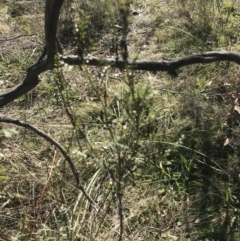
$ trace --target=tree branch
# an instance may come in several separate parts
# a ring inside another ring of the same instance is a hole
[[[24,94],[28,92],[38,85],[39,81],[38,75],[48,70],[53,69],[54,65],[54,56],[56,53],[57,48],[56,47],[56,37],[60,10],[64,1],[65,0],[46,0],[45,15],[45,49],[37,63],[28,68],[26,76],[20,85],[17,86],[8,92],[0,95],[0,107],[4,106]],[[47,54],[47,60],[42,60],[46,54]]]
[[[49,69],[49,67],[47,63],[47,60],[44,61],[39,63],[32,66],[28,69],[27,74],[25,78],[22,83],[14,88],[8,92],[0,95],[0,107],[5,105],[16,99],[22,95],[33,89],[35,87],[36,87],[39,82],[39,80],[38,75],[43,72]]]
[[[82,64],[96,66],[109,66],[122,69],[127,67],[134,70],[157,71],[166,71],[172,75],[177,75],[176,70],[184,66],[202,63],[202,64],[211,63],[219,61],[231,61],[240,64],[240,54],[233,52],[207,52],[180,58],[158,61],[126,61],[107,58],[98,58],[94,57],[81,59],[79,56],[61,56],[61,60],[70,65],[78,65]],[[54,65],[54,55],[56,54],[57,48],[56,42],[57,40],[56,36],[60,10],[64,1],[65,0],[46,0],[45,15],[45,48],[38,62],[29,68],[26,76],[22,83],[10,91],[0,95],[0,107],[4,106],[34,88],[39,82],[38,75],[47,70],[53,69]],[[47,54],[47,59],[43,61],[43,57]]]
[[[154,61],[150,60],[146,61],[145,60],[141,61],[135,60],[137,61],[128,61],[127,67],[131,69],[137,70],[154,71],[165,71],[170,72],[178,69],[185,66],[196,64],[204,64],[211,63],[219,61],[227,61],[234,62],[240,65],[240,55],[236,52],[204,52],[204,53],[178,58],[166,60],[158,61]],[[93,66],[109,66],[121,69],[125,67],[126,62],[122,60],[118,60],[111,58],[98,58],[94,57],[86,58],[85,57],[83,61],[79,56],[72,55],[68,56],[62,56],[60,59],[65,63],[72,65],[79,65],[83,64]]]
[[[152,60],[144,61],[127,61],[127,67],[131,69],[137,70],[154,71],[165,71],[171,73],[182,67],[195,64],[204,64],[211,63],[219,61],[229,61],[240,65],[240,54],[236,52],[224,52],[207,52],[199,54],[173,59],[158,61],[150,61]],[[49,65],[46,63],[50,63],[46,60],[36,64],[29,68],[28,74],[22,84],[18,86],[13,90],[5,94],[0,95],[0,107],[5,105],[25,93],[26,93],[32,89],[38,84],[38,80],[37,75],[49,69],[53,68],[52,63]],[[105,58],[89,57],[82,59],[76,55],[70,55],[68,56],[61,56],[60,59],[65,63],[72,65],[79,65],[100,66],[98,67],[106,66],[110,66],[115,68],[124,69],[126,66],[126,62],[122,60],[118,60],[111,58]]]
[[[79,175],[79,172],[76,167],[71,158],[67,153],[62,145],[51,137],[42,131],[35,127],[27,123],[22,121],[16,120],[10,118],[0,117],[0,122],[10,123],[13,124],[29,129],[33,131],[43,138],[49,142],[53,145],[60,151],[67,161],[71,169],[76,181],[77,187],[79,189],[83,192],[84,195],[93,207],[96,207],[96,205],[94,201],[86,191],[84,187],[81,182]]]

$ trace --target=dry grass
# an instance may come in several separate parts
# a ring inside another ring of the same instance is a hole
[[[164,73],[151,73],[137,72],[132,75],[127,71],[82,66],[71,68],[65,66],[60,70],[63,78],[57,79],[57,70],[41,75],[41,82],[36,89],[0,110],[2,115],[26,121],[43,130],[64,145],[79,169],[85,188],[98,204],[98,210],[92,210],[82,194],[75,187],[74,178],[64,158],[48,143],[29,131],[1,123],[0,138],[0,167],[8,170],[1,175],[9,176],[8,180],[0,181],[0,240],[58,240],[119,240],[121,225],[123,226],[121,240],[238,240],[239,234],[239,126],[226,126],[226,117],[232,106],[232,96],[237,97],[239,71],[236,65],[228,63],[217,63],[209,65],[200,65],[187,67],[179,70],[179,76],[174,79]],[[239,47],[238,25],[240,17],[229,11],[229,1],[207,1],[134,1],[130,8],[128,41],[130,58],[147,59],[158,59],[176,57],[200,51],[225,49],[238,51]],[[26,34],[36,34],[1,43],[0,70],[0,86],[3,91],[14,86],[21,81],[28,66],[35,62],[40,54],[42,46],[42,2],[37,2],[32,9],[32,4],[25,0],[16,5],[12,1],[6,1],[6,5],[0,3],[0,16],[5,16],[0,23],[0,32],[4,38]],[[117,2],[99,0],[94,3],[79,1],[80,6],[73,8],[68,0],[61,16],[60,36],[67,54],[76,51],[76,43],[71,42],[74,37],[73,28],[68,19],[76,15],[75,9],[84,9],[90,20],[86,43],[95,43],[91,55],[111,56],[115,54],[113,47],[122,35],[112,25],[121,23]],[[227,148],[222,145],[228,136],[232,141]],[[240,1],[236,1],[234,13],[238,13]],[[109,12],[101,19],[106,8]]]

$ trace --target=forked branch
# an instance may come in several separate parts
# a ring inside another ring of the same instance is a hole
[[[88,58],[83,58],[79,56],[61,56],[62,61],[70,65],[79,65],[81,64],[97,66],[109,66],[122,69],[127,68],[135,70],[154,71],[166,71],[170,74],[176,76],[177,74],[177,69],[186,66],[200,63],[205,64],[220,61],[231,61],[240,64],[240,54],[233,52],[207,52],[179,58],[159,61],[132,61],[107,58],[100,58],[94,57]],[[24,94],[36,87],[39,82],[39,74],[54,68],[54,56],[59,50],[59,45],[56,37],[60,10],[63,4],[64,0],[46,0],[45,13],[45,47],[43,52],[37,63],[28,68],[26,76],[21,84],[17,86],[7,93],[0,94],[0,107],[4,106]],[[44,60],[45,55],[48,57]]]
[[[63,56],[62,55],[60,59],[65,63],[71,65],[77,65],[102,66],[110,66],[116,68],[122,69],[127,67],[134,70],[155,71],[165,71],[171,74],[172,72],[176,73],[177,70],[182,67],[195,64],[204,64],[216,62],[221,61],[226,61],[233,62],[240,65],[240,54],[236,52],[218,52],[206,52],[199,54],[187,56],[180,58],[158,61],[149,60],[147,61],[128,61],[126,67],[126,62],[122,60],[118,60],[111,58],[107,58],[87,57],[83,59],[76,55]],[[0,95],[0,106],[3,106],[34,88],[39,82],[37,75],[47,70],[53,68],[48,65],[48,59],[32,66],[28,72],[22,84],[18,86],[13,90],[5,94]]]

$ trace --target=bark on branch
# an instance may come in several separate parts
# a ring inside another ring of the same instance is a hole
[[[96,208],[96,204],[95,203],[88,193],[87,193],[82,184],[81,181],[79,174],[79,172],[76,167],[71,158],[67,153],[62,145],[51,137],[42,131],[31,125],[25,122],[4,117],[0,117],[0,122],[2,122],[14,124],[25,128],[33,131],[37,134],[42,137],[56,147],[62,154],[65,158],[69,165],[75,178],[77,186],[77,188],[81,190],[84,195],[88,200],[92,206]]]
[[[28,68],[26,76],[22,82],[22,83],[17,86],[10,91],[6,93],[0,95],[0,107],[4,106],[24,94],[36,87],[39,82],[39,74],[40,74],[48,70],[53,69],[54,65],[54,56],[56,53],[57,48],[56,47],[56,36],[60,10],[64,1],[65,0],[46,0],[45,13],[45,47],[42,55],[37,63]],[[47,56],[46,60],[42,60],[46,54]]]
[[[156,71],[166,71],[172,74],[176,74],[176,70],[184,66],[202,63],[202,64],[211,63],[219,61],[231,61],[240,64],[240,54],[233,52],[206,52],[198,54],[180,58],[158,61],[137,61],[119,60],[108,58],[98,58],[94,57],[88,58],[81,58],[78,56],[61,56],[62,61],[70,65],[78,65],[109,66],[122,69],[127,68],[135,70]],[[45,47],[43,52],[37,63],[28,68],[26,75],[22,83],[10,91],[0,95],[0,107],[4,106],[37,86],[39,82],[39,74],[54,68],[54,57],[59,49],[56,37],[60,10],[64,1],[65,0],[46,0],[45,15]],[[16,120],[0,117],[0,122],[6,122],[15,124],[32,130],[50,142],[58,148],[67,160],[75,177],[78,187],[88,199],[92,205],[96,205],[94,202],[85,190],[80,181],[78,172],[74,164],[71,159],[60,144],[41,131],[26,123]],[[44,59],[46,54],[46,59]]]
[[[178,69],[185,66],[196,64],[204,64],[216,62],[221,61],[226,61],[235,62],[236,64],[240,64],[240,54],[236,52],[219,52],[215,51],[213,52],[205,52],[198,54],[172,59],[157,61],[147,60],[137,61],[139,60],[133,61],[128,61],[126,67],[126,62],[121,60],[117,60],[112,58],[100,58],[94,57],[86,58],[85,57],[83,61],[79,56],[62,56],[60,59],[65,63],[72,65],[80,65],[80,64],[96,66],[109,66],[122,69],[127,67],[131,69],[137,70],[152,71],[165,71],[170,72]]]
[[[215,51],[211,52],[205,52],[198,54],[173,59],[157,61],[146,60],[140,61],[139,60],[133,61],[128,61],[126,66],[126,62],[122,60],[118,60],[111,58],[106,58],[88,57],[83,59],[79,56],[75,55],[65,56],[61,56],[60,59],[65,63],[71,65],[75,65],[104,66],[110,66],[116,68],[122,69],[127,68],[135,70],[154,71],[164,71],[175,74],[178,69],[185,66],[196,64],[204,64],[216,62],[221,61],[229,61],[240,65],[240,54],[236,52],[220,52]],[[28,69],[27,74],[22,84],[21,84],[14,89],[7,93],[0,95],[0,107],[5,105],[34,88],[39,82],[38,75],[45,71],[53,68],[54,60],[54,54],[52,57],[52,53],[49,53],[46,60],[40,62],[32,66]],[[52,41],[50,45],[45,45],[52,50],[51,46],[56,47],[56,41]]]
[[[134,70],[157,71],[166,71],[172,75],[177,75],[176,70],[182,67],[199,63],[205,64],[220,61],[231,61],[240,64],[240,54],[233,52],[207,52],[180,58],[158,61],[126,61],[107,58],[98,58],[94,57],[81,59],[79,56],[61,56],[62,61],[70,65],[79,65],[81,64],[97,66],[109,66],[122,69],[129,68]],[[45,13],[45,47],[43,52],[37,63],[28,68],[26,76],[21,84],[17,86],[7,93],[0,94],[0,107],[4,106],[24,94],[36,87],[39,82],[39,74],[54,68],[54,56],[60,48],[56,37],[60,10],[64,1],[65,0],[46,0]],[[48,57],[44,60],[45,55]]]
[[[4,94],[0,95],[0,106],[3,106],[17,98],[26,93],[35,87],[39,82],[39,75],[45,71],[52,69],[54,66],[54,57],[57,52],[57,40],[56,36],[60,10],[64,0],[46,0],[45,13],[45,47],[43,52],[37,63],[28,68],[26,76],[22,83],[9,92]],[[97,207],[95,203],[88,193],[87,193],[82,184],[80,179],[78,170],[73,162],[70,157],[61,145],[61,144],[56,141],[45,133],[29,124],[18,120],[14,120],[9,118],[0,117],[0,122],[10,123],[30,129],[45,139],[58,148],[65,158],[70,166],[76,180],[77,188],[81,190],[84,195],[88,200],[93,207]],[[45,55],[48,57],[44,60]]]

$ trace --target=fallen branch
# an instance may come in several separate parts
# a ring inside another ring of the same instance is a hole
[[[25,127],[23,128],[29,129],[33,131],[40,136],[49,142],[57,148],[62,154],[65,158],[69,165],[75,178],[77,186],[78,189],[81,190],[84,195],[93,207],[96,207],[96,205],[94,201],[86,191],[80,180],[79,172],[76,167],[71,158],[67,153],[62,145],[44,132],[33,126],[25,122],[4,117],[0,117],[0,122],[2,122],[14,124],[18,126]]]

